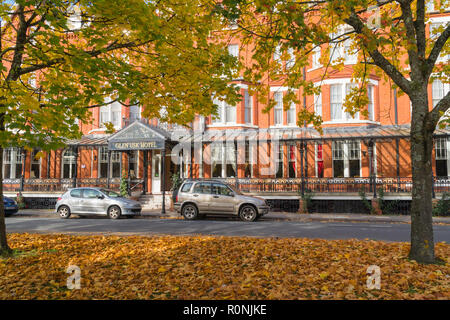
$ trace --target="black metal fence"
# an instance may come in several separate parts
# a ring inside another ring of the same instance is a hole
[[[358,193],[362,191],[366,193],[372,193],[381,191],[384,193],[411,193],[413,181],[411,177],[386,178],[372,178],[367,177],[363,178],[293,178],[289,179],[283,178],[270,179],[248,178],[241,178],[237,179],[233,178],[223,179],[219,179],[231,185],[237,185],[240,191],[250,193],[301,193],[302,191],[308,191],[314,193]],[[450,192],[450,177],[444,178],[434,178],[433,188],[435,193],[439,193]]]
[[[386,178],[372,178],[366,177],[364,178],[273,178],[268,179],[252,178],[236,178],[219,179],[231,185],[237,185],[242,192],[251,193],[300,193],[305,190],[314,193],[358,193],[362,191],[367,194],[381,191],[384,193],[411,193],[412,189],[412,177]],[[66,191],[67,189],[75,186],[80,187],[96,187],[109,188],[114,190],[118,190],[120,186],[120,178],[113,178],[108,180],[107,178],[79,178],[75,179],[5,179],[3,182],[5,191],[32,191],[51,192]],[[450,177],[443,178],[434,178],[433,189],[433,193],[439,193],[450,192]],[[134,179],[130,181],[130,187],[135,191],[142,191],[142,179]]]

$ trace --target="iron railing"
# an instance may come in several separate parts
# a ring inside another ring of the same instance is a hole
[[[261,178],[225,178],[227,179],[213,178],[238,187],[240,191],[248,193],[299,193],[307,191],[315,193],[358,193],[362,191],[368,194],[381,191],[387,193],[411,193],[412,189],[412,177],[376,178],[363,177],[363,178],[272,178],[265,179]],[[30,191],[53,192],[64,191],[75,186],[80,187],[96,187],[109,188],[117,191],[120,187],[120,178],[112,178],[108,180],[107,178],[77,178],[76,180],[72,179],[23,179],[23,190],[21,190],[21,179],[3,179],[3,185],[4,191]],[[433,179],[433,193],[439,193],[450,192],[450,177],[439,177]],[[134,192],[143,190],[143,179],[132,179],[130,185],[130,189]]]

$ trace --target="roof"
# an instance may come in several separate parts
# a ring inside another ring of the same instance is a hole
[[[402,125],[378,126],[374,125],[368,126],[340,127],[324,128],[322,136],[318,131],[311,127],[303,128],[298,127],[288,128],[252,129],[247,129],[239,130],[235,129],[215,130],[208,130],[204,132],[195,132],[194,134],[176,135],[172,136],[167,132],[159,128],[143,124],[170,140],[176,142],[187,142],[192,138],[197,142],[213,142],[254,140],[265,141],[263,140],[296,141],[353,140],[382,140],[399,138],[406,139],[410,137],[410,124]],[[87,135],[78,140],[69,140],[67,144],[74,146],[107,146],[112,135]],[[434,135],[436,137],[446,137],[450,136],[450,127],[444,128],[436,128]]]

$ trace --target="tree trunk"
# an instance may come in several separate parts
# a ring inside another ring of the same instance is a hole
[[[412,99],[412,103],[413,117],[411,125],[411,158],[413,185],[412,192],[411,219],[411,246],[409,258],[415,260],[420,263],[435,263],[435,258],[432,219],[432,193],[433,175],[431,162],[433,145],[433,129],[429,128],[426,115],[428,108],[427,96],[426,91],[419,95],[416,95],[417,99]]]
[[[3,149],[4,148],[0,147],[0,256],[9,256],[12,252],[8,245],[7,240],[6,234],[5,215],[4,205],[3,198],[3,174],[2,170],[3,166]]]

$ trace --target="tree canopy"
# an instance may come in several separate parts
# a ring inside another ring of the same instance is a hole
[[[177,1],[111,0],[88,1],[84,0],[23,0],[14,2],[2,0],[0,6],[1,28],[1,39],[0,120],[7,130],[0,130],[0,146],[13,146],[40,147],[44,149],[51,149],[61,145],[62,139],[80,136],[77,119],[87,122],[91,119],[90,109],[116,100],[125,105],[137,104],[144,106],[143,115],[149,117],[160,116],[160,110],[164,108],[166,112],[164,116],[171,122],[185,124],[193,120],[195,114],[210,115],[215,110],[211,97],[222,96],[232,100],[236,98],[235,90],[229,83],[232,77],[229,67],[236,63],[223,45],[208,38],[213,30],[221,29],[223,22],[211,13],[211,3],[204,0],[194,0],[187,3]]]

